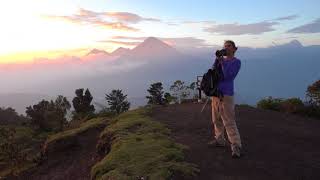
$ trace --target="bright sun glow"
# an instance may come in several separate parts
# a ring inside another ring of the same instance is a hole
[[[19,1],[1,2],[0,7],[0,20],[1,24],[0,33],[0,63],[14,63],[31,61],[35,58],[43,57],[48,58],[56,57],[63,54],[59,54],[59,52],[66,53],[66,50],[75,49],[70,53],[73,55],[77,55],[76,49],[85,48],[85,47],[89,48],[102,38],[107,38],[106,34],[111,35],[115,34],[110,30],[88,26],[84,26],[64,21],[60,21],[48,18],[46,15],[51,15],[56,14],[69,15],[75,12],[77,9],[76,7],[68,6],[56,8],[49,6],[47,2],[34,0],[32,2],[28,1]],[[104,47],[104,49],[111,49],[114,47]]]

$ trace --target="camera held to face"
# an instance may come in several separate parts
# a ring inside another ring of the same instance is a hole
[[[217,58],[218,57],[227,56],[227,50],[225,49],[220,49],[222,50],[217,50],[216,53]]]

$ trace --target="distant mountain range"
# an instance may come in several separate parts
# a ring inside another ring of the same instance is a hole
[[[130,52],[130,49],[128,48],[119,47],[119,48],[112,52],[111,55],[116,56],[120,56],[118,57],[123,56]]]
[[[111,54],[103,50],[96,49],[92,49],[89,53],[88,52],[86,56],[97,54],[103,54],[107,56],[110,56]]]
[[[63,65],[59,65],[56,71],[62,78],[54,82],[45,80],[44,77],[52,77],[51,75],[47,75],[38,80],[36,76],[29,84],[27,80],[21,89],[25,89],[29,92],[35,89],[51,97],[62,94],[73,98],[75,88],[89,88],[98,103],[104,103],[104,95],[114,89],[122,89],[125,94],[132,100],[132,104],[136,107],[146,103],[145,97],[150,84],[159,81],[163,83],[165,91],[168,91],[170,86],[176,80],[180,80],[184,81],[188,84],[196,80],[196,75],[203,75],[212,64],[214,60],[214,52],[220,46],[216,46],[205,48],[187,48],[181,49],[173,47],[154,37],[149,37],[133,49],[119,48],[110,53],[103,50],[93,49],[81,59],[91,60],[86,64],[81,64],[81,66],[69,66],[63,70]],[[247,103],[253,105],[260,99],[267,96],[282,97],[298,97],[303,98],[308,85],[320,78],[320,45],[308,46],[303,46],[298,40],[294,40],[286,44],[263,48],[255,48],[239,47],[236,56],[241,60],[242,64],[241,69],[235,81],[235,94],[237,103]],[[13,98],[14,100],[10,103],[1,101],[1,106],[8,106],[17,107],[20,103],[18,98]],[[82,66],[87,68],[77,76],[76,73]],[[61,73],[67,74],[62,76]]]

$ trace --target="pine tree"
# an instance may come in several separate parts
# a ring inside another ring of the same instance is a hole
[[[155,83],[151,84],[151,86],[147,91],[149,92],[150,96],[146,96],[146,97],[148,100],[148,104],[158,104],[162,105],[164,104],[164,100],[163,95],[164,91],[161,90],[163,90],[162,83],[160,82]]]
[[[320,106],[320,80],[317,81],[312,84],[313,85],[308,86],[307,90],[306,95],[308,99],[308,103],[313,105]]]
[[[56,112],[59,116],[60,118],[61,116],[60,121],[60,129],[62,130],[64,125],[67,123],[67,119],[65,117],[67,113],[68,110],[70,110],[71,106],[70,102],[68,101],[66,97],[64,97],[61,95],[59,95],[55,101]]]
[[[83,95],[83,88],[80,89],[76,89],[75,94],[76,94],[76,98],[75,96],[72,101],[75,111],[73,114],[73,119],[79,118],[83,118],[85,116],[93,114],[95,110],[94,105],[91,104],[93,98],[88,88]]]
[[[109,94],[106,94],[106,95],[105,99],[107,100],[109,107],[108,109],[112,112],[116,112],[114,113],[119,114],[123,112],[128,111],[130,107],[130,103],[125,99],[127,99],[127,95],[123,95],[122,90],[117,89],[119,90],[111,90],[113,91]]]

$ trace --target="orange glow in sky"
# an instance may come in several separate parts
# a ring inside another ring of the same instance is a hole
[[[52,58],[67,54],[70,55],[82,55],[84,48],[90,49],[96,47],[111,51],[116,48],[110,44],[108,46],[104,44],[103,46],[96,41],[124,33],[125,36],[125,31],[117,30],[113,30],[112,28],[86,25],[69,22],[47,17],[47,15],[69,15],[76,12],[79,10],[69,6],[63,7],[52,7],[43,2],[35,0],[29,1],[13,1],[1,2],[0,7],[0,20],[1,24],[0,33],[0,63],[8,63],[31,62],[35,58],[45,57],[46,58]],[[116,28],[119,27],[119,24],[115,24]]]
[[[141,37],[159,37],[172,46],[189,45],[193,47],[219,45],[223,44],[224,40],[229,39],[236,41],[238,46],[255,47],[265,47],[287,43],[294,39],[298,40],[304,45],[320,45],[319,32],[320,17],[317,13],[315,3],[305,3],[305,14],[299,14],[296,10],[303,4],[288,3],[294,7],[289,7],[287,3],[283,3],[281,7],[278,2],[264,4],[260,6],[268,5],[278,11],[266,15],[249,7],[253,2],[257,6],[262,3],[253,1],[249,3],[237,2],[240,8],[244,13],[225,15],[225,10],[232,12],[239,9],[237,5],[230,7],[221,7],[212,6],[219,2],[208,0],[201,3],[184,3],[184,1],[155,1],[139,0],[134,3],[130,0],[115,1],[107,0],[84,0],[78,1],[54,0],[0,0],[0,64],[33,62],[36,58],[56,58],[62,56],[80,56],[95,48],[110,52],[121,46],[127,48],[131,48],[138,44],[136,40],[141,42]],[[117,41],[112,37],[129,37]],[[190,8],[195,8],[194,12],[189,12]],[[286,12],[282,8],[287,8],[291,11]]]

